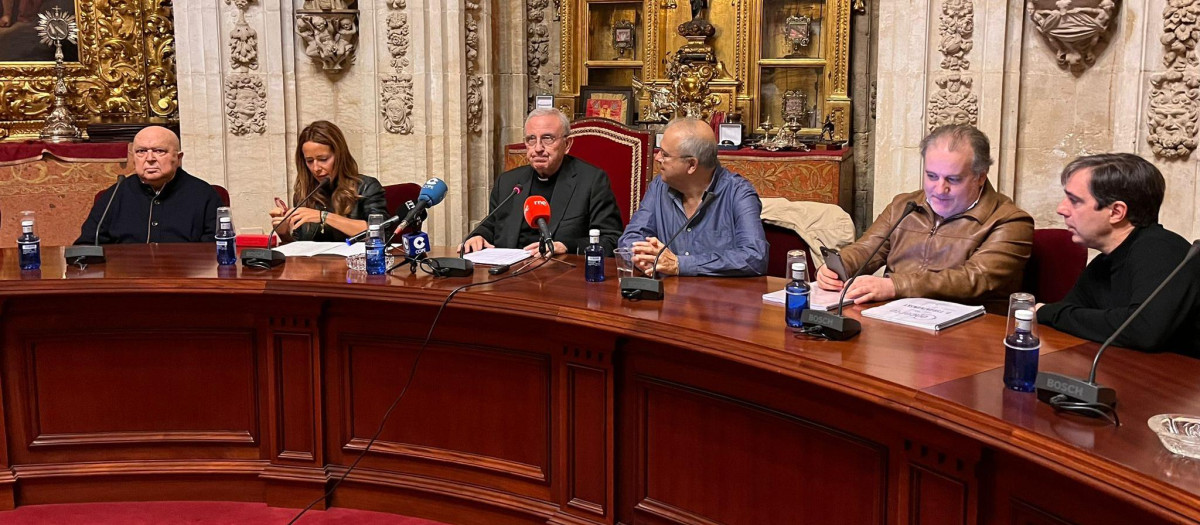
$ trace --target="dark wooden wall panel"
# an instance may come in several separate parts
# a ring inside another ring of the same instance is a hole
[[[608,421],[609,407],[608,375],[605,370],[576,365],[567,365],[568,426],[567,445],[568,454],[567,477],[567,505],[602,518],[608,514],[611,459],[608,455],[610,430]]]
[[[967,488],[962,482],[919,466],[912,466],[910,470],[910,504],[911,514],[906,522],[918,525],[945,525],[974,523],[974,519],[968,519],[967,510]]]
[[[789,415],[709,393],[653,382],[641,384],[644,412],[637,416],[644,426],[644,433],[637,447],[642,464],[643,499],[652,502],[646,509],[662,504],[697,517],[729,524],[758,524],[767,523],[862,524],[882,521],[886,478],[884,451],[873,445]]]
[[[550,361],[548,356],[497,350],[474,349],[434,344],[426,349],[408,392],[390,417],[380,437],[378,454],[392,453],[411,458],[477,468],[547,483],[550,458]],[[416,347],[359,340],[348,344],[342,351],[348,358],[347,407],[353,439],[361,445],[375,433],[382,417],[407,380],[417,351]]]
[[[314,419],[318,405],[314,388],[316,381],[314,337],[308,333],[290,333],[282,329],[275,332],[272,345],[275,351],[276,385],[279,407],[278,417],[277,454],[282,459],[310,462],[316,458],[317,425]]]

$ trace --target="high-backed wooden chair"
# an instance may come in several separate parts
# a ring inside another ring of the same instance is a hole
[[[409,201],[416,202],[420,193],[422,185],[414,183],[403,183],[384,186],[386,205],[389,213],[396,214],[401,214],[401,208],[404,202]],[[415,230],[415,226],[411,226],[399,233],[410,233]]]
[[[648,132],[634,129],[608,119],[587,118],[576,121],[571,125],[573,142],[569,154],[602,169],[607,173],[621,213],[623,224],[628,224],[632,212],[636,210],[652,176],[653,150],[653,135]],[[524,144],[506,145],[506,170],[526,164]]]

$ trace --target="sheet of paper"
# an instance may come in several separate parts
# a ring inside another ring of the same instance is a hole
[[[934,331],[951,326],[980,315],[984,314],[984,306],[963,305],[946,301],[921,298],[905,298],[862,311],[862,316],[890,322]]]
[[[275,250],[289,257],[306,257],[325,253],[331,249],[345,246],[345,242],[325,242],[303,241],[295,241],[275,248]],[[359,250],[363,250],[360,244]]]
[[[521,261],[530,257],[529,253],[521,249],[489,248],[463,255],[464,257],[476,264],[489,265],[499,265],[512,264]]]
[[[810,308],[816,310],[828,311],[836,308],[840,292],[829,291],[821,289],[817,286],[815,281],[810,284]],[[763,295],[763,301],[772,304],[783,306],[786,304],[786,290],[781,290]],[[848,305],[853,303],[853,299],[845,299],[844,304]]]

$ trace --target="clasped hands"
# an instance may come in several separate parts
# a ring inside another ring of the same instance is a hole
[[[896,298],[895,284],[889,277],[881,277],[862,275],[855,279],[845,294],[846,298],[853,299],[855,304],[860,304],[890,300]],[[817,285],[824,290],[837,292],[843,289],[844,283],[838,278],[837,274],[826,266],[822,265],[817,272],[816,279]]]
[[[644,241],[635,241],[631,247],[633,266],[652,278],[655,274],[654,261],[658,257],[657,273],[667,275],[677,275],[679,271],[678,260],[677,256],[656,237],[649,237]],[[661,251],[661,257],[658,256]]]

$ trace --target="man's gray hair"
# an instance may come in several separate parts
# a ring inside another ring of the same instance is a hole
[[[920,153],[923,159],[929,146],[943,141],[948,149],[954,150],[964,141],[968,143],[973,153],[972,172],[977,175],[986,172],[993,163],[990,153],[990,142],[987,136],[974,126],[962,124],[942,125],[935,129],[920,142]]]
[[[718,165],[717,151],[717,144],[714,137],[710,134],[698,134],[694,132],[701,126],[710,129],[708,123],[693,117],[681,117],[672,120],[667,126],[666,131],[679,127],[682,134],[679,143],[679,151],[669,153],[677,156],[696,158],[700,166],[707,168],[715,169]]]
[[[569,136],[570,132],[570,122],[568,117],[560,110],[556,108],[537,108],[529,113],[525,121],[524,126],[527,127],[530,120],[536,117],[548,116],[552,115],[558,117],[561,125],[562,134],[563,138]]]

